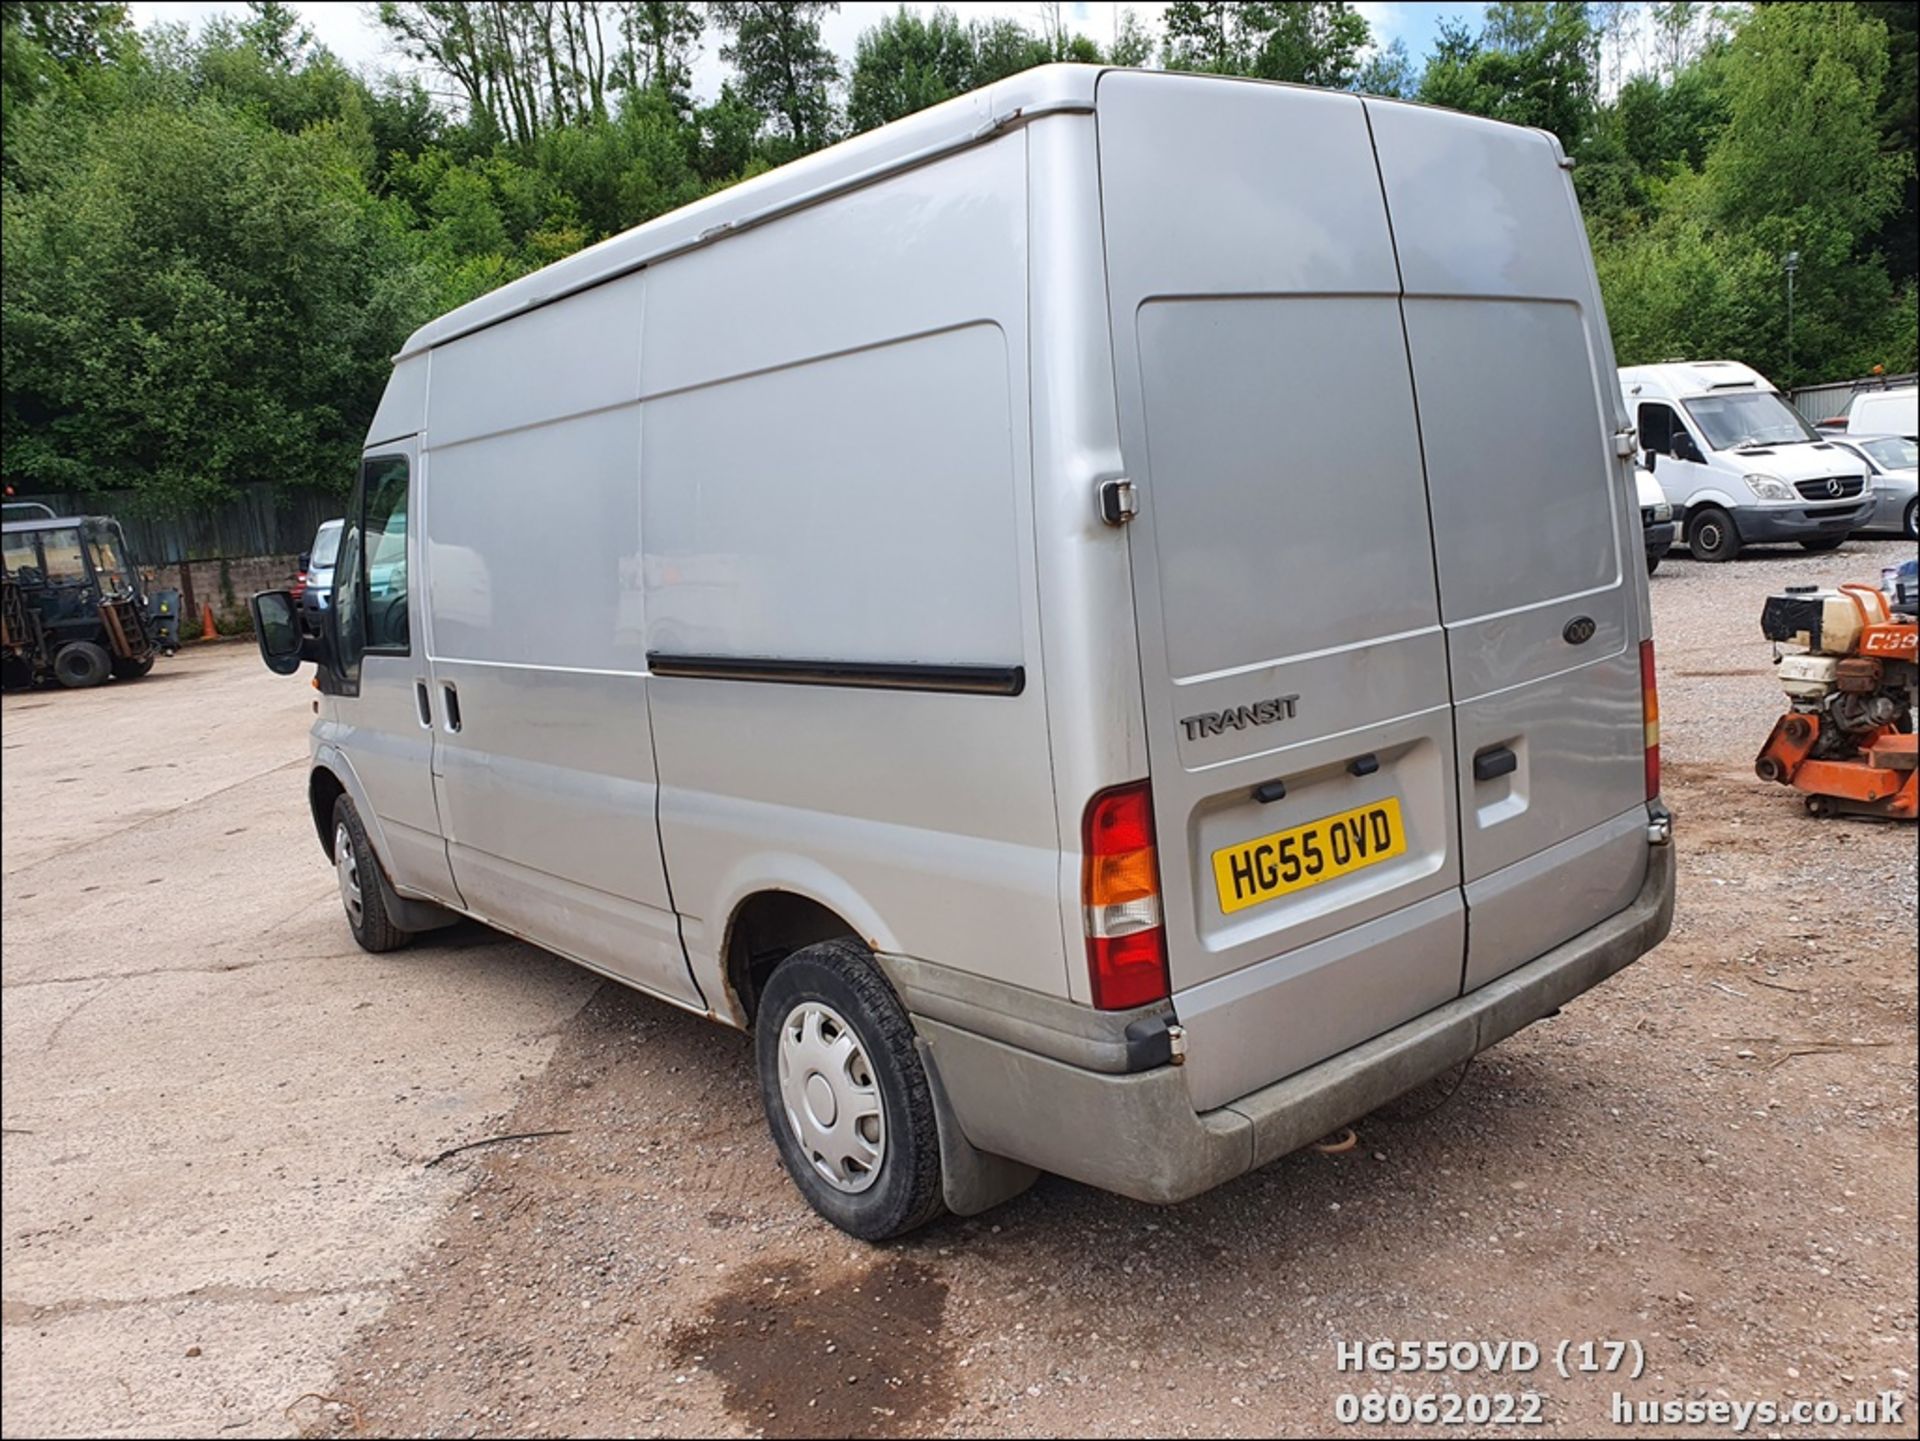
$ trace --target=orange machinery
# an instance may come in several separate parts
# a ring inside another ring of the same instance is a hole
[[[1834,589],[1795,586],[1766,600],[1761,627],[1779,652],[1776,671],[1789,698],[1789,711],[1779,719],[1756,761],[1757,775],[1804,791],[1808,813],[1818,816],[1845,814],[1914,819],[1920,807],[1920,771],[1916,770],[1915,710],[1920,690],[1920,649],[1914,616],[1894,611],[1883,591],[1851,583]]]

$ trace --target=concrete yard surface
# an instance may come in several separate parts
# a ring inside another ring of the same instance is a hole
[[[187,1434],[288,1429],[282,1412],[302,1391],[325,1388],[340,1348],[381,1309],[388,1287],[466,1183],[457,1173],[420,1164],[447,1146],[483,1135],[541,1068],[596,981],[564,962],[470,926],[443,935],[434,947],[377,958],[360,952],[340,921],[338,893],[306,811],[304,735],[313,695],[306,682],[270,675],[249,643],[191,649],[142,680],[88,691],[9,695],[4,701],[4,1409],[7,1434]]]
[[[1763,596],[1790,583],[1868,580],[1911,546],[1855,541],[1833,556],[1781,549],[1717,567],[1674,557],[1652,580],[1680,890],[1675,933],[1654,955],[1453,1075],[1358,1122],[1352,1151],[1297,1154],[1178,1209],[1155,1210],[1051,1178],[1000,1210],[874,1249],[814,1217],[783,1175],[762,1118],[747,1041],[468,923],[379,958],[354,948],[305,807],[306,681],[273,677],[240,645],[192,650],[137,684],[7,697],[4,706],[4,1428],[8,1434],[854,1435],[1316,1435],[1338,1430],[1340,1397],[1368,1391],[1530,1397],[1550,1433],[1605,1434],[1613,1393],[1635,1401],[1901,1398],[1906,1419],[1893,1427],[1763,1426],[1776,1434],[1914,1434],[1916,1353],[1915,828],[1807,818],[1794,792],[1756,780],[1751,760],[1783,705],[1757,621]],[[1638,1341],[1646,1374],[1356,1374],[1335,1369],[1340,1342],[1389,1340]],[[532,1130],[562,1134],[425,1162],[462,1141]],[[1446,1434],[1514,1434],[1489,1423]]]

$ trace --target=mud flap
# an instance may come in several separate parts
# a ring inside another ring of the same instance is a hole
[[[924,1039],[916,1037],[915,1046],[927,1077],[935,1111],[942,1170],[942,1186],[945,1205],[952,1214],[964,1217],[977,1215],[1028,1190],[1039,1174],[1037,1168],[978,1150],[966,1139],[947,1097],[933,1054]]]
[[[383,904],[394,925],[407,932],[418,933],[450,927],[462,918],[456,914],[432,902],[401,897],[392,886],[382,865],[375,865],[375,870]]]

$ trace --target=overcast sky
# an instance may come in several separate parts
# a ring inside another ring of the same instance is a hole
[[[322,43],[347,62],[362,69],[402,68],[402,61],[387,48],[372,5],[349,0],[305,0],[294,5]],[[1369,3],[1364,0],[1355,7],[1367,17],[1378,44],[1400,38],[1416,62],[1426,53],[1441,19],[1453,16],[1478,17],[1479,4]],[[872,0],[853,0],[825,18],[822,36],[844,61],[850,61],[858,34],[897,6]],[[173,3],[141,3],[137,0],[130,7],[136,23],[143,27],[162,21],[183,22],[196,29],[210,15],[243,12],[246,6],[238,0],[177,0]],[[1107,0],[1083,0],[1063,6],[1068,25],[1105,45],[1111,41],[1118,17],[1129,6]],[[1041,6],[1019,0],[946,0],[962,19],[1008,16],[1038,30]],[[694,68],[695,91],[701,99],[712,99],[725,75],[710,31],[707,46]],[[1136,3],[1130,8],[1156,28],[1163,3]],[[933,6],[919,3],[907,7],[927,11]]]

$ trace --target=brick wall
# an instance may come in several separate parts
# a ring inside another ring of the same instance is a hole
[[[255,591],[288,588],[297,574],[298,555],[275,555],[226,560],[199,561],[158,566],[151,570],[153,587],[180,589],[183,597],[181,631],[183,641],[201,636],[201,606],[212,605],[218,628],[222,633],[242,633],[252,629],[248,603]]]

